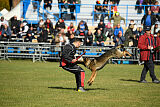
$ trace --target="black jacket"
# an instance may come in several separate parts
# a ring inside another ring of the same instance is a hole
[[[146,24],[146,19],[148,15],[144,15],[141,20],[141,24],[145,24],[144,25]],[[154,25],[156,20],[152,14],[151,17],[151,25]]]
[[[62,63],[62,59],[64,59],[67,63],[67,65],[71,65],[72,64],[72,60],[76,58],[75,57],[74,55],[76,54],[76,47],[72,44],[68,44],[64,46],[63,49],[61,59],[60,65]]]
[[[55,26],[55,29],[60,28],[61,28],[65,29],[66,27],[65,28],[65,23],[63,22],[61,23],[58,21]]]

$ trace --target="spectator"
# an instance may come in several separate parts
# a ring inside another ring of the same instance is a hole
[[[109,18],[113,16],[117,11],[117,6],[116,6],[114,1],[112,1],[110,2],[109,11]]]
[[[102,12],[104,13],[101,15],[101,21],[102,19],[104,23],[104,19],[107,15],[108,17],[108,10],[109,12],[108,6],[108,2],[105,0],[103,2]]]
[[[23,38],[25,38],[29,29],[29,27],[27,23],[25,22],[24,22],[20,24],[20,31],[17,36],[19,38],[25,37]]]
[[[32,39],[34,39],[34,31],[32,26],[31,26],[27,33],[27,35],[24,39],[25,42],[32,42]]]
[[[102,33],[104,32],[105,24],[102,19],[101,21],[100,19],[100,22],[98,24],[98,29],[100,29]]]
[[[111,22],[112,19],[114,22],[113,27],[115,28],[119,23],[120,25],[120,21],[123,20],[125,24],[125,19],[119,15],[119,12],[116,12],[114,17],[113,15],[109,20]]]
[[[155,24],[153,28],[152,33],[154,36],[155,37],[157,37],[157,34],[160,29],[158,26],[158,24]]]
[[[150,6],[152,2],[150,1],[152,0],[143,0],[143,5],[145,5],[145,13],[147,14],[150,9],[150,8],[149,4]]]
[[[134,26],[135,25],[131,24],[126,31],[124,35],[125,39],[124,44],[125,47],[129,47],[129,43],[132,39],[132,42],[135,38],[134,37],[133,30]]]
[[[160,17],[159,14],[159,9],[160,9],[158,5],[160,3],[157,1],[153,4],[156,6],[151,6],[151,11],[155,17],[156,19],[157,22]]]
[[[134,34],[136,34],[137,30],[137,26],[133,19],[131,20],[130,21],[129,26],[132,25],[134,26],[133,31]]]
[[[61,46],[66,44],[67,41],[65,35],[61,33],[57,33],[59,34],[55,37],[55,42],[57,46]]]
[[[157,34],[156,41],[156,47],[160,46],[160,29]],[[157,58],[155,59],[160,60],[160,50],[158,50],[157,53]]]
[[[39,6],[40,6],[42,0],[32,0],[33,8],[34,9],[33,12],[35,12],[37,10],[37,12],[39,12]],[[38,10],[37,10],[38,9]]]
[[[145,0],[138,0],[136,1],[136,5],[140,5],[139,6],[135,6],[135,10],[137,10],[137,13],[140,14],[142,13],[143,8],[142,4],[143,6],[143,1]]]
[[[55,29],[57,33],[60,31],[62,30],[60,29],[65,29],[66,27],[63,19],[61,18],[59,18],[59,19],[55,26]]]
[[[122,37],[123,35],[123,28],[119,25],[121,24],[117,24],[117,27],[115,27],[114,32],[114,36],[117,36],[119,33],[120,30],[122,33]]]
[[[95,36],[95,43],[92,44],[95,46],[104,46],[104,42],[106,41],[106,36],[100,31],[102,30],[98,30],[96,35]]]
[[[76,0],[68,0],[70,5],[69,6],[70,11],[71,15],[71,20],[75,20],[74,12],[75,10],[75,4],[77,3]]]
[[[67,32],[71,31],[75,32],[75,28],[73,22],[71,22],[69,26],[67,28]]]
[[[155,24],[155,20],[154,16],[151,15],[151,11],[149,9],[148,14],[146,14],[142,17],[141,22],[141,23],[143,26],[143,28],[144,32],[146,28],[149,27],[151,28],[153,24],[154,25]]]
[[[47,29],[48,33],[53,34],[53,24],[50,20],[48,17],[44,24]]]
[[[0,40],[5,41],[12,39],[11,38],[11,31],[10,27],[6,24],[5,24],[3,29],[2,27],[2,32],[0,38]]]
[[[41,32],[39,37],[37,38],[38,42],[47,42],[48,40],[48,31],[46,27],[45,26],[44,24],[43,27],[42,32]]]
[[[111,23],[110,22],[105,26],[104,33],[106,37],[109,37],[110,41],[109,40],[109,44],[111,44],[111,42],[113,35],[113,30],[111,26]]]
[[[99,18],[100,14],[102,11],[102,6],[99,0],[97,0],[96,3],[94,11],[94,19],[96,22]]]
[[[115,36],[113,42],[115,43],[115,47],[116,47],[121,44],[124,44],[125,38],[126,37],[122,36],[122,32],[120,31],[119,31],[118,36]]]
[[[3,16],[2,16],[0,20],[0,28],[3,29],[6,23],[7,26],[9,26],[8,22],[5,20]]]
[[[81,34],[79,33],[84,33],[84,35],[86,35],[88,31],[88,26],[86,22],[82,20],[81,20],[78,25],[76,32],[77,37],[79,35]]]
[[[71,30],[65,35],[68,37],[69,41],[69,43],[73,43],[75,39],[75,33]]]
[[[142,27],[139,27],[137,28],[138,30],[136,34],[138,35],[136,37],[138,38],[142,35],[144,35],[144,31],[143,31]]]
[[[13,34],[18,34],[18,33],[20,29],[20,22],[21,21],[17,20],[17,16],[15,16],[11,18],[11,29],[13,32]]]
[[[52,7],[52,0],[44,0],[44,9],[47,9],[49,7],[51,11]]]
[[[38,34],[42,32],[44,24],[44,20],[42,18],[38,23],[37,32]]]
[[[86,36],[85,35],[84,44],[86,46],[92,46],[93,44],[93,35],[91,31],[89,30]]]

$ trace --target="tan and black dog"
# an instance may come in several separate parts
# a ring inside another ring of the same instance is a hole
[[[118,45],[120,46],[111,49],[106,52],[100,56],[93,59],[92,60],[88,58],[83,58],[83,62],[86,67],[92,71],[91,77],[90,78],[87,83],[90,85],[92,85],[93,82],[97,74],[97,71],[101,69],[105,66],[107,62],[110,58],[115,57],[119,58],[127,55],[127,53],[130,57],[131,55],[128,51],[124,50],[126,51],[122,51],[118,48],[122,48],[125,46],[121,45]]]

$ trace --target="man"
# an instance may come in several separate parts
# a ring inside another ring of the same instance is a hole
[[[120,30],[117,37],[116,35],[113,40],[114,44],[115,42],[115,47],[116,47],[121,44],[124,44],[125,38],[126,37],[122,36],[122,32]]]
[[[134,26],[135,25],[131,24],[126,31],[124,35],[125,39],[124,46],[128,47],[129,46],[129,42],[134,39],[134,37],[133,30]]]
[[[0,20],[0,28],[3,29],[6,23],[7,27],[9,25],[7,21],[5,20],[3,16],[2,16]]]
[[[142,17],[141,22],[142,25],[144,30],[144,32],[146,28],[149,27],[153,27],[151,26],[155,24],[155,19],[153,15],[151,15],[151,11],[149,9],[148,14],[146,14]]]
[[[0,40],[5,41],[12,39],[11,38],[11,31],[10,27],[6,24],[5,23],[3,30],[2,28],[2,33],[0,37]]]
[[[114,36],[118,36],[119,31],[121,31],[122,32],[122,36],[123,36],[123,28],[119,25],[121,24],[117,24],[117,27],[115,27],[114,32]]]
[[[106,36],[102,33],[100,29],[99,30],[98,29],[94,39],[95,43],[94,42],[93,46],[104,46],[104,42],[106,41]]]
[[[144,61],[144,67],[141,74],[140,82],[143,83],[147,83],[147,81],[145,79],[146,75],[149,69],[150,72],[150,75],[152,79],[152,82],[155,83],[160,83],[160,82],[156,77],[154,71],[154,65],[153,61],[155,58],[155,57],[152,50],[155,48],[154,41],[154,37],[151,33],[150,27],[147,27],[145,32],[147,32],[144,35],[140,36],[138,43],[138,47],[140,50],[140,60],[143,61]]]
[[[156,41],[156,46],[160,46],[160,29],[157,34]],[[158,50],[157,53],[157,60],[160,60],[160,50]]]
[[[64,46],[62,53],[61,62],[60,60],[60,65],[63,69],[68,71],[74,74],[75,74],[76,81],[77,87],[77,91],[81,92],[85,92],[84,88],[84,84],[85,72],[81,67],[76,64],[77,60],[75,57],[76,52],[76,48],[79,48],[81,44],[81,41],[79,39],[75,39],[75,40],[72,44],[68,44]]]
[[[120,25],[120,21],[123,20],[125,25],[125,18],[121,17],[119,14],[119,12],[116,12],[114,17],[113,15],[109,20],[111,22],[112,19],[114,22],[113,27],[115,28],[119,23]]]

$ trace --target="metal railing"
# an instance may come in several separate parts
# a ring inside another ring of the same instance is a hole
[[[111,12],[111,7],[117,5],[113,5],[95,4],[74,4],[75,5],[76,8],[75,12],[68,12],[69,14],[74,13],[75,15],[75,20],[74,20],[77,26],[79,20],[84,20],[88,22],[91,22],[93,26],[95,21],[96,22],[94,19],[94,16],[97,14],[105,14],[109,15],[106,17],[110,18],[114,13]],[[64,12],[62,6],[66,5],[65,4],[59,3],[60,4],[54,3],[52,3],[51,6],[58,9],[52,10],[54,11],[49,11],[45,9],[44,8],[44,3],[43,6],[40,6],[39,2],[35,1],[27,2],[29,1],[23,1],[23,12],[22,16],[25,18],[26,18],[26,14],[28,10],[28,5],[30,4],[37,3],[37,16],[32,19],[28,18],[27,19],[29,22],[34,23],[34,22],[38,23],[40,17],[44,19],[45,19],[49,16],[46,15],[50,15],[53,17],[49,17],[53,20],[51,21],[57,21],[59,17],[60,18],[62,14],[67,14],[65,10]],[[135,6],[139,6],[143,7],[143,12],[140,14],[142,15],[146,14],[146,7],[149,6],[147,7],[156,6],[154,5],[118,5],[118,9],[120,10],[122,9],[125,11],[118,11],[124,17],[126,21],[126,25],[125,25],[126,27],[131,19],[130,18],[130,17],[139,23],[140,23],[141,20],[139,19],[135,19],[139,17],[139,14],[133,10],[135,9]],[[94,12],[95,5],[96,6],[108,6],[108,11],[106,12],[97,12],[99,13]],[[81,11],[81,8],[83,8],[87,10],[88,11]],[[28,12],[31,13],[27,15],[32,16],[33,12]],[[69,19],[64,21],[74,21]],[[73,4],[67,4],[68,6],[73,5]],[[82,16],[86,16],[86,18],[85,18]],[[42,10],[40,13],[39,10]],[[109,20],[104,20],[107,21]],[[159,4],[158,6],[160,6]],[[131,11],[132,9],[133,11]],[[91,15],[92,13],[92,17]],[[82,17],[80,17],[81,15]],[[141,15],[140,17],[142,17]],[[56,14],[58,15],[55,15]]]
[[[54,45],[52,45],[49,43],[35,43],[17,42],[2,42],[1,40],[0,45],[0,59],[8,60],[11,61],[11,58],[15,58],[32,59],[33,62],[40,61],[45,61],[50,59],[52,60],[54,59],[59,60],[61,55],[61,53],[63,46],[62,47]],[[121,60],[125,65],[125,63],[128,64],[136,63],[140,64],[141,63],[139,60],[140,55],[139,54],[139,49],[136,47],[125,47],[126,50],[129,51],[130,54],[132,54],[132,56],[128,56],[121,58],[113,58],[109,60],[109,63],[120,63]],[[80,55],[85,51],[86,51],[85,55],[82,56],[85,57],[93,58],[97,57],[101,55],[112,48],[113,47],[106,47],[88,46],[82,46],[77,50],[77,54]],[[160,62],[160,58],[159,60],[158,57],[156,57],[157,59],[154,61],[159,62]],[[157,52],[155,56],[159,55],[158,54]]]

